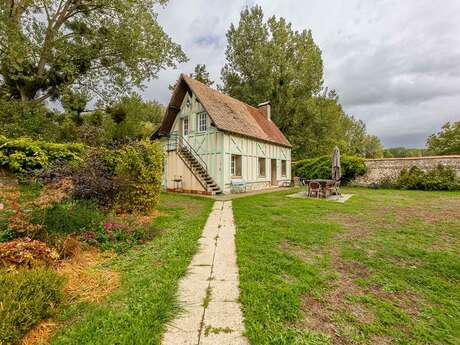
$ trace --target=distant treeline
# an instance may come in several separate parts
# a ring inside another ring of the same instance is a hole
[[[428,156],[433,154],[430,150],[423,148],[411,148],[399,147],[396,147],[392,148],[387,148],[383,150],[383,157],[386,158],[396,158],[413,157],[417,157]]]

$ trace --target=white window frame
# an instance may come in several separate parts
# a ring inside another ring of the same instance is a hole
[[[207,129],[207,114],[206,112],[202,112],[197,114],[197,131],[200,132],[205,132]]]
[[[182,118],[182,135],[184,136],[188,136],[189,132],[189,117],[187,116]]]

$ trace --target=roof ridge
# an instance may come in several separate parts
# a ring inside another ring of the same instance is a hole
[[[185,73],[181,73],[176,89],[173,93],[170,104],[167,113],[171,112],[171,116],[177,115],[180,100],[185,91],[184,86],[190,89],[195,95],[211,119],[216,128],[229,132],[250,137],[261,140],[284,146],[293,147],[274,122],[269,120],[260,109],[245,102],[224,93],[191,77]],[[170,130],[173,121],[171,118],[164,130]],[[175,109],[169,109],[173,104]]]

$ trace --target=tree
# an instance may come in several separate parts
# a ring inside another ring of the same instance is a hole
[[[221,72],[223,83],[222,90],[231,96],[253,105],[270,100],[273,108],[273,118],[281,130],[289,136],[295,119],[299,112],[299,104],[321,90],[323,71],[323,67],[320,48],[314,42],[311,31],[307,30],[300,32],[294,31],[289,23],[283,18],[270,17],[267,22],[263,22],[263,12],[261,6],[255,6],[242,11],[238,27],[231,25],[227,33],[226,63]]]
[[[396,147],[392,147],[394,148],[386,148],[383,153],[384,158],[391,158],[410,157],[421,157],[427,154],[426,149],[414,148]]]
[[[222,91],[255,107],[263,101],[270,100],[272,105],[272,119],[293,145],[293,155],[295,159],[330,154],[334,146],[338,145],[344,153],[366,155],[380,154],[381,146],[378,139],[367,135],[364,124],[347,115],[343,110],[336,91],[323,87],[323,65],[320,48],[315,43],[310,30],[294,31],[290,23],[282,18],[271,17],[265,22],[261,6],[243,9],[238,26],[231,25],[227,33],[226,63],[221,72],[223,83]]]
[[[434,153],[439,155],[456,154],[460,154],[460,121],[452,123],[448,122],[442,126],[441,131],[428,137],[427,144],[428,150]]]
[[[113,138],[117,140],[134,139],[147,138],[160,123],[164,114],[165,109],[161,104],[156,101],[143,101],[139,95],[132,95],[124,97],[106,109],[106,112],[111,118],[115,124]]]
[[[209,73],[206,68],[206,64],[198,64],[195,66],[194,73],[190,73],[190,77],[203,83],[209,86],[211,86],[215,83],[210,78]]]
[[[126,93],[136,87],[142,87],[144,80],[155,78],[161,68],[174,67],[176,63],[185,61],[186,57],[181,48],[170,39],[158,23],[153,7],[166,4],[168,0],[7,0],[0,2],[0,97],[39,103],[49,98],[58,99],[68,89],[81,91],[107,101],[111,96]]]

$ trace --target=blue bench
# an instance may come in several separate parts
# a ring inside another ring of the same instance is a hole
[[[230,182],[232,194],[234,192],[238,193],[245,192],[246,192],[246,181],[242,179],[232,179]]]

